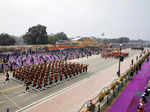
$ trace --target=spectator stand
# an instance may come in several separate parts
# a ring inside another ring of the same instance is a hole
[[[95,105],[95,109],[90,111],[88,111],[88,103],[90,100],[89,100],[84,103],[78,111],[78,112],[82,112],[82,110],[87,110],[84,112],[103,112],[109,105],[112,101],[119,93],[122,88],[126,85],[128,81],[132,80],[133,77],[136,72],[138,72],[139,69],[140,71],[141,63],[142,65],[150,54],[150,52],[146,52],[148,53],[145,53],[143,57],[142,57],[128,70],[124,74],[123,73],[119,79],[115,80],[108,86],[102,89],[98,95],[92,99],[91,100],[93,103]]]

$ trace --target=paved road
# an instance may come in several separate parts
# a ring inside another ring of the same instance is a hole
[[[22,109],[24,107],[28,106],[28,108],[30,107],[29,104],[33,104],[35,101],[37,104],[40,98],[42,102],[45,99],[42,99],[48,96],[50,97],[48,98],[53,98],[60,95],[57,94],[62,94],[62,93],[67,91],[73,88],[80,86],[80,84],[83,84],[89,80],[91,80],[93,77],[98,75],[101,79],[104,78],[100,76],[101,74],[100,72],[113,66],[114,65],[116,66],[114,72],[118,71],[117,70],[118,64],[116,64],[118,61],[119,60],[110,58],[106,59],[102,58],[98,55],[99,56],[93,56],[88,58],[88,59],[85,58],[77,60],[74,61],[79,61],[82,63],[88,63],[89,65],[89,69],[87,74],[81,74],[80,77],[78,77],[60,84],[56,86],[54,86],[45,90],[41,91],[35,89],[31,89],[29,93],[24,93],[25,89],[25,88],[21,82],[20,81],[12,80],[12,79],[6,84],[2,83],[2,80],[0,80],[0,109],[5,112],[5,111],[8,106],[11,110],[11,112]],[[138,54],[139,56],[139,51],[130,51],[130,56],[124,60],[131,60],[130,58],[134,56],[134,57]],[[107,82],[110,82],[110,80],[103,83],[102,83],[100,88],[104,87],[104,84],[105,86]],[[79,108],[80,104],[79,105],[74,107],[74,109],[77,108],[75,109]],[[60,101],[58,101],[63,103],[63,100]],[[83,99],[81,103],[85,102],[84,101]],[[110,78],[112,81],[112,76]],[[71,98],[71,97],[72,96],[68,97]],[[69,112],[71,110],[67,111]],[[63,104],[62,107],[63,109]],[[41,112],[43,111],[38,111]],[[65,112],[67,112],[66,110]],[[69,88],[66,88],[67,87]],[[60,91],[61,90],[63,91]]]

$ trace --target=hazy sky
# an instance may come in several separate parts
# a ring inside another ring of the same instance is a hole
[[[47,30],[48,34],[53,33],[60,32],[64,31],[67,35],[72,36],[97,36],[101,38],[101,32],[106,32],[104,37],[109,38],[116,38],[122,36],[127,36],[133,39],[139,39],[139,38],[143,39],[150,40],[150,0],[0,0],[0,33],[6,32],[7,33],[19,36],[27,32],[28,28],[34,25],[41,24],[47,26]]]

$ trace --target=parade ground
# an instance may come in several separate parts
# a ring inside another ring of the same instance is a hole
[[[4,82],[5,78],[3,74],[0,75],[0,112],[4,112],[9,108],[11,112],[64,112],[77,112],[84,103],[90,99],[94,97],[105,87],[109,84],[116,78],[117,78],[118,64],[119,59],[109,58],[103,58],[99,55],[93,55],[93,56],[81,58],[79,59],[71,60],[69,61],[73,61],[87,64],[89,65],[87,73],[79,74],[81,75],[72,79],[59,84],[53,86],[48,88],[44,88],[43,90],[39,90],[31,87],[30,88],[29,92],[25,92],[25,87],[23,83],[11,77],[9,82]],[[126,49],[125,52],[129,52],[129,56],[125,58],[123,62],[121,64],[121,73],[123,73],[130,67],[131,61],[133,58],[135,63],[136,59],[136,56],[140,55],[141,51],[137,50]]]

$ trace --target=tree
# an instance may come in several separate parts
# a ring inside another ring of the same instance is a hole
[[[28,32],[24,35],[23,36],[24,41],[26,44],[30,44],[31,46],[31,44],[35,45],[40,44],[47,44],[48,42],[48,38],[46,30],[46,27],[42,25],[36,25],[38,26],[34,26],[28,29]]]
[[[67,36],[64,32],[59,32],[61,33],[51,34],[53,35],[48,35],[48,43],[51,44],[56,44],[56,41],[61,40],[69,40]]]
[[[56,44],[56,41],[58,41],[58,38],[57,40],[56,35],[48,35],[48,43],[51,44]]]
[[[6,33],[2,33],[1,35],[0,33],[0,45],[4,46],[9,45],[14,45],[16,42],[17,41],[13,38],[14,37]]]
[[[58,33],[55,35],[58,40],[69,40],[67,36],[64,32],[59,32],[61,33]]]

